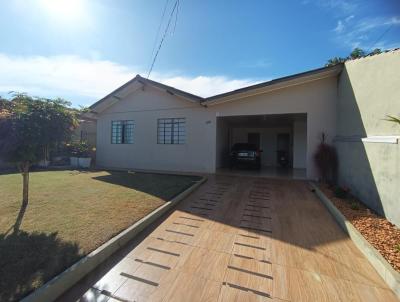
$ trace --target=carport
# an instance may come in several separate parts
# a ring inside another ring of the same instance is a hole
[[[247,175],[260,176],[266,176],[282,178],[306,178],[307,156],[307,113],[297,113],[295,114],[267,114],[217,117],[216,165],[216,173],[221,174]],[[235,143],[250,143],[255,144],[261,151],[261,170],[256,170],[249,167],[244,167],[231,169],[229,162],[229,156],[231,148]],[[287,165],[280,164],[279,157],[283,154],[287,159]]]

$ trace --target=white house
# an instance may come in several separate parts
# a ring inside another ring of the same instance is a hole
[[[308,178],[316,178],[316,173],[313,163],[312,154],[320,140],[320,133],[324,132],[331,138],[335,137],[337,85],[337,77],[342,69],[342,65],[315,70],[263,83],[205,99],[138,76],[90,107],[97,117],[97,162],[99,166],[111,168],[131,168],[152,170],[184,171],[213,173],[218,169],[226,166],[230,147],[237,142],[247,142],[250,137],[258,141],[262,150],[262,164],[266,166],[277,166],[276,156],[277,144],[285,144],[290,154],[292,166],[296,169],[303,169]]]
[[[317,179],[317,172],[313,162],[313,155],[321,139],[321,134],[325,133],[328,141],[336,145],[339,156],[339,181],[349,186],[378,212],[385,213],[391,208],[397,208],[395,199],[399,196],[400,158],[398,139],[400,127],[383,120],[387,114],[400,115],[400,50],[394,50],[377,55],[351,61],[331,67],[325,67],[281,78],[207,98],[203,98],[163,84],[137,76],[91,106],[92,115],[97,121],[97,166],[106,168],[215,173],[226,166],[230,147],[237,142],[256,141],[262,150],[262,165],[268,167],[278,166],[276,152],[279,148],[286,148],[290,156],[290,166],[306,179]],[[400,210],[391,211],[391,220],[400,223]]]

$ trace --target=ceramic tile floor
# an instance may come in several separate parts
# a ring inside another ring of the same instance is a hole
[[[309,189],[306,182],[298,181],[214,175],[195,192],[145,234],[112,258],[106,266],[92,273],[63,296],[60,301],[241,301],[397,301],[396,297],[353,243],[341,230],[324,207]]]

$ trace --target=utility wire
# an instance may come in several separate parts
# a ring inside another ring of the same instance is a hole
[[[371,46],[370,49],[372,49],[372,47],[378,43],[389,31],[393,26],[393,24],[391,24],[378,38]]]
[[[177,25],[179,10],[179,0],[176,2],[178,2],[177,9],[176,7],[175,22],[173,32],[173,34],[175,34],[175,30]]]
[[[161,29],[163,22],[166,11],[170,0],[166,0],[163,10],[162,14],[158,28],[153,45],[151,56],[153,56],[156,48],[157,43]]]
[[[166,36],[169,30],[174,13],[178,10],[179,0],[176,0],[169,17],[168,22],[161,40],[158,48],[155,54],[151,65],[149,71],[147,75],[147,79],[148,79],[151,73],[158,55],[162,46]]]

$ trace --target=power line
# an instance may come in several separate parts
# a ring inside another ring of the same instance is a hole
[[[163,10],[162,14],[158,28],[153,45],[151,56],[153,56],[156,47],[160,32],[163,22],[166,11],[170,0],[166,0]]]
[[[166,36],[169,30],[174,13],[178,11],[179,0],[176,0],[172,10],[169,17],[168,22],[161,40],[158,48],[155,54],[151,65],[149,71],[147,75],[147,79],[148,79],[151,73],[158,55],[162,46]],[[176,17],[177,19],[177,16]],[[177,23],[177,20],[176,21]]]
[[[372,47],[378,43],[389,31],[393,26],[393,24],[391,24],[376,40],[371,46],[370,49],[372,49]]]

